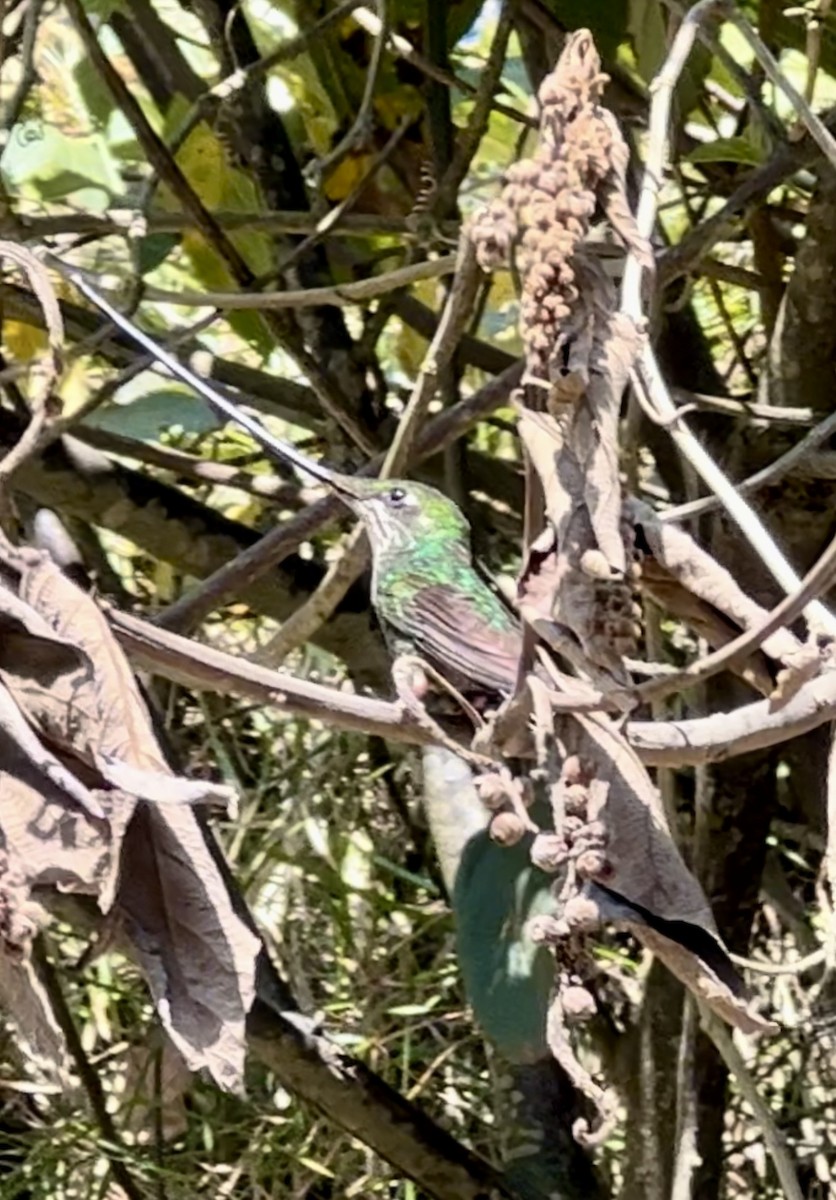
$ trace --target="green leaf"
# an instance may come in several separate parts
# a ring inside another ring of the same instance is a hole
[[[179,234],[167,233],[160,233],[147,235],[139,240],[137,255],[139,272],[143,276],[151,272],[161,265],[175,247],[179,244],[181,239]]]
[[[86,136],[67,136],[57,128],[37,121],[29,121],[16,128],[3,153],[0,169],[7,189],[18,196],[25,195],[54,200],[73,195],[80,210],[104,211],[123,190],[122,178],[104,138],[97,134]],[[78,195],[84,193],[83,201]]]
[[[685,156],[685,160],[694,163],[731,162],[754,166],[761,165],[764,160],[763,152],[747,137],[732,137],[728,138],[719,138],[695,148]]]
[[[114,403],[97,410],[88,417],[85,423],[118,434],[140,440],[159,440],[160,432],[179,425],[188,433],[199,434],[217,428],[220,421],[206,402],[186,391],[172,388],[146,393],[126,403]]]
[[[459,962],[469,999],[482,1029],[511,1061],[524,1061],[543,1052],[547,1011],[554,973],[550,951],[528,939],[525,927],[532,916],[555,911],[550,878],[531,865],[527,842],[511,847],[499,847],[484,831],[467,842],[455,882],[454,894]]]
[[[628,28],[634,47],[637,68],[642,78],[649,83],[654,77],[664,61],[667,50],[667,41],[664,14],[657,0],[629,0],[629,11]]]
[[[581,5],[575,0],[548,0],[546,7],[569,32],[587,27],[591,32],[603,61],[613,61],[619,46],[626,38],[628,10],[626,0],[585,0]]]

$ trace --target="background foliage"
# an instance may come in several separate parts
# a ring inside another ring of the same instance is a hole
[[[429,277],[364,304],[239,312],[202,302],[205,293],[339,287],[451,252],[460,219],[497,193],[503,171],[533,146],[532,95],[571,29],[589,26],[612,79],[606,96],[641,162],[650,82],[664,60],[680,8],[653,0],[514,0],[501,78],[472,156],[456,157],[473,119],[500,13],[496,3],[392,0],[377,5],[149,0],[7,2],[2,25],[1,235],[53,251],[135,306],[145,328],[201,360],[281,434],[346,470],[387,446],[443,304],[444,280]],[[238,819],[216,826],[226,855],[277,961],[304,1008],[319,1011],[333,1037],[480,1154],[501,1162],[520,1133],[508,1125],[505,1065],[474,1027],[460,983],[447,896],[422,820],[415,754],[236,701],[154,682],[152,700],[181,768],[231,782],[244,798]],[[696,48],[677,90],[672,162],[661,209],[657,343],[670,380],[696,407],[700,436],[736,478],[767,465],[832,409],[836,314],[836,183],[736,31],[726,24],[713,45]],[[151,371],[61,284],[69,346],[58,397],[74,433],[16,476],[19,517],[33,539],[37,510],[59,511],[98,590],[146,613],[164,610],[262,532],[300,512],[318,493],[275,465],[180,386]],[[782,746],[706,768],[659,772],[660,785],[731,950],[765,963],[799,965],[784,974],[750,976],[783,1032],[745,1051],[760,1092],[792,1149],[805,1197],[828,1197],[835,1188],[831,946],[831,900],[823,881],[826,737],[820,730]],[[246,1098],[228,1096],[180,1071],[164,1045],[135,968],[107,952],[61,979],[88,1059],[102,1077],[137,1187],[157,1196],[417,1196],[416,1187],[283,1089],[265,1066],[252,1062]],[[758,1124],[707,1038],[690,1041],[681,987],[622,935],[601,941],[625,981],[621,1002],[582,1044],[587,1063],[620,1086],[623,1105],[618,1131],[594,1156],[594,1184],[565,1183],[565,1195],[768,1197],[780,1194]],[[87,1104],[32,1085],[10,1041],[1,1070],[0,1198],[115,1195],[102,1130]],[[523,484],[508,400],[414,472],[453,494],[472,520],[477,551],[501,583],[519,568]],[[308,596],[336,551],[341,527],[331,525],[201,625],[200,637],[245,655],[261,654],[280,623]],[[793,8],[763,0],[741,6],[796,87],[822,112],[836,101],[836,27],[824,0]],[[754,498],[799,570],[806,570],[832,535],[833,457],[827,441]],[[286,665],[302,675],[386,691],[385,659],[362,584]],[[435,413],[474,394],[520,355],[515,278],[501,271],[483,291],[478,318],[439,390]],[[36,304],[11,272],[2,287],[2,442],[16,440],[30,384],[25,369],[46,347]],[[660,430],[631,408],[625,414],[626,471],[634,488],[660,506],[693,498],[697,485]],[[759,602],[775,603],[772,585],[726,521],[706,515],[691,528]],[[686,626],[648,614],[651,656],[680,663],[697,645]],[[726,674],[686,700],[688,713],[723,712],[749,694]],[[51,937],[64,963],[82,959],[84,940],[57,924]],[[698,233],[731,198],[729,220],[704,239]],[[689,1153],[697,1164],[687,1184],[679,1172]]]

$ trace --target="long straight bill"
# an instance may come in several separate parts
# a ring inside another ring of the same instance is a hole
[[[272,436],[266,428],[183,364],[119,312],[80,275],[74,272],[69,277],[74,286],[101,311],[125,334],[139,345],[158,362],[165,366],[175,377],[198,393],[220,414],[236,423],[254,437],[258,443],[280,460],[289,462],[323,482],[332,482],[332,472],[299,452],[292,446]]]

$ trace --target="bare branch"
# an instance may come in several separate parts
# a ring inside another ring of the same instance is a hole
[[[767,699],[727,712],[718,712],[706,717],[671,721],[629,722],[626,731],[628,739],[645,764],[655,766],[692,766],[714,762],[786,742],[836,719],[836,672],[832,669],[806,683],[780,709]]]
[[[209,307],[227,310],[265,310],[294,309],[324,305],[342,307],[362,303],[423,280],[437,278],[453,273],[456,266],[456,256],[451,254],[435,259],[408,265],[380,275],[340,285],[294,290],[246,293],[234,292],[177,292],[151,287],[145,288],[145,296],[148,300],[189,307]]]
[[[727,1029],[711,1014],[703,1008],[701,1016],[703,1027],[713,1042],[737,1084],[741,1093],[753,1112],[776,1170],[786,1200],[804,1200],[790,1153],[773,1115],[761,1097],[757,1085],[735,1045]]]

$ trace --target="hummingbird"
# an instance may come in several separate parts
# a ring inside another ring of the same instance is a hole
[[[114,308],[77,273],[72,278],[76,286],[123,331],[226,417],[246,429],[267,451],[326,484],[361,521],[369,538],[372,555],[371,601],[393,659],[408,653],[425,661],[458,691],[500,699],[514,690],[522,648],[520,623],[479,573],[472,556],[469,522],[456,504],[436,488],[410,480],[384,479],[341,474],[302,454],[296,448],[276,438],[257,421],[154,342]]]
[[[80,274],[69,276],[74,285],[123,332],[224,416],[246,430],[270,453],[325,483],[362,522],[368,534],[372,552],[372,603],[394,659],[407,653],[425,661],[466,697],[475,692],[500,701],[514,692],[522,651],[522,633],[516,618],[479,574],[471,552],[469,523],[455,503],[435,488],[414,481],[344,475],[306,457],[294,447],[274,437],[260,423],[194,373],[110,305]],[[442,816],[429,814],[439,855],[456,864],[453,900],[459,922],[460,958],[468,989],[482,1024],[502,1042],[506,1015],[528,1012],[530,1026],[543,1032],[552,976],[551,969],[542,974],[542,946],[520,975],[520,954],[533,950],[509,916],[520,904],[529,916],[551,896],[551,878],[532,869],[525,843],[502,849],[489,840],[482,806],[474,793],[457,804],[451,794],[444,795]],[[711,967],[736,996],[743,993],[743,985],[721,941],[701,926],[659,916],[603,884],[591,883],[604,915],[650,927],[686,948]],[[426,756],[438,747],[425,747]]]
[[[337,473],[287,451],[282,455],[328,485],[362,523],[370,541],[372,557],[371,601],[393,659],[408,654],[422,658],[460,692],[500,696],[513,691],[522,649],[522,634],[514,616],[479,573],[472,556],[469,524],[458,506],[440,491],[427,485],[407,480],[379,480]]]

